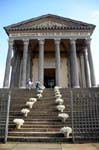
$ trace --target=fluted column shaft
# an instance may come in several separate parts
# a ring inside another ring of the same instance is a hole
[[[29,50],[28,53],[28,58],[27,63],[28,61],[27,66],[27,80],[30,79],[31,79],[30,76],[30,71],[31,63],[30,65],[31,61],[31,58],[30,60],[31,56],[30,57],[31,54]]]
[[[55,40],[55,59],[56,73],[56,85],[59,86],[60,86],[60,40]]]
[[[13,40],[9,40],[9,46],[7,55],[6,64],[5,73],[3,86],[4,88],[8,88],[9,86],[9,82],[10,78],[9,80],[10,76],[10,72],[11,62],[12,53],[13,47]]]
[[[21,88],[22,84],[22,80],[23,68],[23,59],[21,57],[20,67],[19,80],[19,88]]]
[[[86,87],[91,87],[91,84],[90,71],[88,57],[88,53],[86,47],[84,50],[84,58],[85,66],[86,80]]]
[[[26,79],[27,65],[28,52],[28,48],[29,40],[24,40],[23,43],[24,43],[23,50],[23,66],[22,79],[22,87],[25,88],[26,88]]]
[[[39,55],[38,68],[38,81],[40,81],[43,85],[44,79],[44,40],[39,40]]]
[[[71,39],[70,42],[70,63],[71,77],[71,86],[74,88],[78,88],[79,86],[79,81],[78,68],[77,58],[76,51],[76,41],[73,39]]]
[[[90,69],[91,82],[91,86],[96,86],[96,82],[94,68],[92,56],[91,49],[90,45],[91,39],[87,39],[86,41],[86,45],[88,50],[88,57]]]
[[[11,78],[10,87],[13,88],[15,87],[16,80],[17,72],[16,74],[17,70],[17,64],[18,58],[18,54],[17,50],[14,50],[13,59],[12,69]]]
[[[10,86],[11,88],[14,87],[14,80],[15,72],[16,60],[16,51],[14,49],[13,54],[12,63],[11,61],[12,65],[12,70],[11,75]]]
[[[87,87],[86,86],[85,71],[84,62],[84,57],[82,52],[80,55],[80,61],[81,73],[82,85],[83,88]]]

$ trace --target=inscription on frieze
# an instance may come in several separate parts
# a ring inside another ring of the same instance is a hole
[[[73,37],[89,37],[90,36],[90,32],[40,32],[36,33],[18,33],[14,34],[16,33],[10,34],[10,37],[34,37],[32,38],[39,37],[66,37],[64,38]]]

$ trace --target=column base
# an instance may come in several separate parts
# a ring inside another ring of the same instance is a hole
[[[75,86],[72,88],[80,88],[80,86]]]
[[[99,86],[95,85],[93,86],[90,87],[92,88],[97,88]]]
[[[21,89],[26,89],[26,87],[22,86],[23,87],[18,87]]]
[[[9,89],[10,88],[6,86],[2,87],[5,89]]]

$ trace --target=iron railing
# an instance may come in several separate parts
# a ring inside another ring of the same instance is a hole
[[[99,142],[99,89],[94,89],[95,88],[91,89],[76,89],[72,90],[72,119],[73,137],[73,142],[77,142],[75,143],[82,142]]]
[[[0,141],[2,142],[6,142],[7,140],[8,125],[9,115],[10,100],[10,94],[8,89],[1,89],[0,92]]]

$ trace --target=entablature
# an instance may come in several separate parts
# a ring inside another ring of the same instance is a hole
[[[16,40],[19,39],[17,40],[21,40],[25,38],[30,39],[54,39],[58,38],[63,39],[69,39],[73,38],[78,39],[85,39],[90,38],[91,34],[91,33],[87,31],[79,32],[81,31],[77,32],[41,32],[27,33],[11,33],[9,36],[9,38],[12,38]]]

